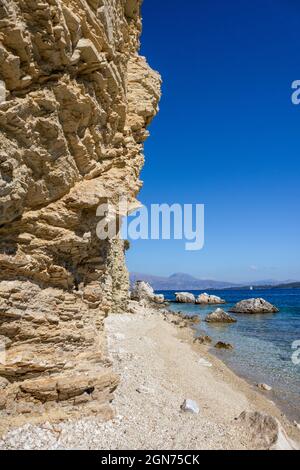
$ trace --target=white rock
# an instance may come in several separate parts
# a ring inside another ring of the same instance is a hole
[[[225,304],[226,302],[226,301],[219,297],[214,295],[210,295],[206,293],[202,293],[204,294],[199,295],[195,302],[198,304],[213,304],[217,305],[218,304]]]
[[[203,358],[200,358],[198,362],[201,366],[207,367],[211,368],[212,366],[212,364],[210,362]]]
[[[260,384],[257,385],[259,389],[263,390],[264,391],[272,391],[272,387],[266,384],[262,384],[264,383]]]
[[[195,297],[193,294],[186,292],[175,293],[176,298],[176,302],[181,303],[195,303]]]
[[[190,399],[188,399],[184,401],[184,402],[181,406],[181,410],[185,412],[189,412],[195,414],[199,414],[200,410],[200,409],[197,403],[194,401]]]
[[[154,302],[159,304],[163,304],[165,301],[164,295],[160,294],[161,295],[154,295],[153,300]]]
[[[236,304],[230,311],[236,313],[254,314],[269,313],[275,313],[279,312],[279,309],[273,305],[261,298],[252,298],[254,299],[250,299],[244,300]]]
[[[142,386],[139,386],[136,390],[138,393],[148,395],[154,394],[154,391],[151,389],[145,386],[141,385]]]
[[[236,323],[237,320],[230,316],[230,315],[220,308],[217,308],[217,309],[206,317],[205,321],[208,323]]]
[[[154,290],[151,286],[151,285],[143,281],[137,281],[131,293],[131,299],[135,301],[141,302],[142,301],[149,302],[153,302],[161,304],[165,302],[163,301],[165,300],[163,295],[155,295]]]

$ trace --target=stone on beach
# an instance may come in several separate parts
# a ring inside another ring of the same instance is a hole
[[[181,410],[185,412],[187,412],[195,414],[199,414],[200,410],[200,409],[197,403],[193,400],[188,399],[184,401],[184,402],[181,406]]]
[[[200,366],[201,365],[202,366],[211,368],[212,366],[212,364],[210,362],[203,358],[200,358],[198,362]]]
[[[270,303],[261,298],[252,298],[254,299],[250,299],[244,300],[236,304],[230,311],[234,313],[259,314],[262,313],[275,313],[279,312],[279,309]]]
[[[196,300],[194,295],[190,293],[186,292],[175,293],[176,298],[176,302],[179,303],[195,303]]]
[[[140,394],[149,395],[154,394],[154,391],[148,387],[142,385],[140,386],[135,390]]]
[[[199,295],[196,300],[196,304],[216,304],[214,305],[221,304],[225,304],[226,302],[225,300],[219,297],[214,295],[210,295],[206,293],[202,293],[204,294]]]
[[[206,317],[205,321],[208,323],[236,323],[237,321],[236,319],[232,317],[222,309],[220,308],[219,308],[213,312]]]
[[[287,436],[284,430],[278,421],[278,420],[271,416],[258,412],[248,412],[244,411],[239,417],[237,421],[242,427],[253,444],[259,449],[278,450],[296,450],[296,446]]]
[[[135,301],[142,302],[142,301],[147,302],[153,302],[163,304],[165,299],[163,295],[155,295],[154,290],[149,283],[142,281],[137,281],[132,291],[131,292],[131,299]]]
[[[221,342],[216,343],[215,348],[219,349],[223,349],[230,350],[234,349],[232,345],[230,343],[226,343],[219,341]]]
[[[262,390],[265,391],[272,391],[272,387],[266,384],[260,383],[262,384],[258,384],[257,387]]]

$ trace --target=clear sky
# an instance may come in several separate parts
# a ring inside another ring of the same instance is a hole
[[[234,281],[269,279],[300,279],[300,222],[299,213],[300,191],[300,107],[291,104],[291,83],[300,78],[300,4],[298,0],[170,0],[144,0],[142,50],[152,67],[160,71],[163,78],[163,96],[160,106],[160,112],[151,125],[151,136],[145,146],[146,164],[142,174],[144,186],[138,198],[146,205],[153,203],[204,203],[206,212],[205,221],[205,248],[198,252],[186,252],[182,241],[134,241],[128,256],[129,270],[160,275],[184,272],[203,278]]]

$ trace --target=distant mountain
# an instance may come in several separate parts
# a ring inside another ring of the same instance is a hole
[[[280,281],[272,279],[264,279],[266,280],[254,281],[251,283],[249,283],[249,281],[243,283],[243,285],[262,286],[276,286],[284,284],[290,284],[298,281],[292,280]]]
[[[298,281],[294,281],[292,282],[281,284],[276,285],[275,288],[279,288],[292,289],[296,288],[299,289],[300,287],[300,282]]]
[[[131,285],[138,281],[144,281],[149,283],[156,290],[188,290],[221,289],[238,286],[238,284],[227,282],[218,281],[210,280],[202,280],[194,277],[188,274],[182,273],[176,273],[168,277],[163,277],[140,273],[130,273],[130,279]]]
[[[257,283],[245,284],[239,286],[226,288],[229,290],[235,289],[240,290],[249,290],[250,288],[254,288],[254,291],[262,290],[277,289],[299,289],[300,287],[300,282],[296,281],[288,282],[280,282],[270,284],[266,284],[265,285],[263,281],[261,283]]]
[[[300,288],[300,282],[289,280],[285,281],[267,280],[248,282],[238,284],[229,282],[210,280],[202,280],[185,273],[175,273],[168,277],[157,276],[148,274],[138,273],[130,273],[130,282],[132,286],[137,281],[143,281],[147,282],[156,290],[183,290],[187,291],[196,290],[207,290],[211,289],[215,290],[230,289],[248,289],[252,286],[258,290],[261,289],[284,288]]]

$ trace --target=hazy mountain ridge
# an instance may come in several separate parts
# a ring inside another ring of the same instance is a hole
[[[232,282],[200,279],[185,273],[175,273],[168,277],[159,276],[148,274],[134,272],[130,274],[130,282],[132,286],[137,281],[144,281],[149,283],[156,290],[181,290],[226,289],[235,288],[239,289],[244,288],[248,288],[251,286],[255,287],[259,289],[264,288],[275,288],[284,287],[289,288],[300,287],[300,282],[288,280],[288,281],[265,280],[249,282],[234,283]]]
[[[176,273],[168,277],[158,276],[140,273],[130,273],[130,280],[131,284],[139,280],[141,280],[150,283],[155,290],[174,290],[179,289],[190,290],[213,289],[220,289],[238,286],[240,285],[234,283],[211,280],[205,280],[199,279],[188,274],[182,273]]]

